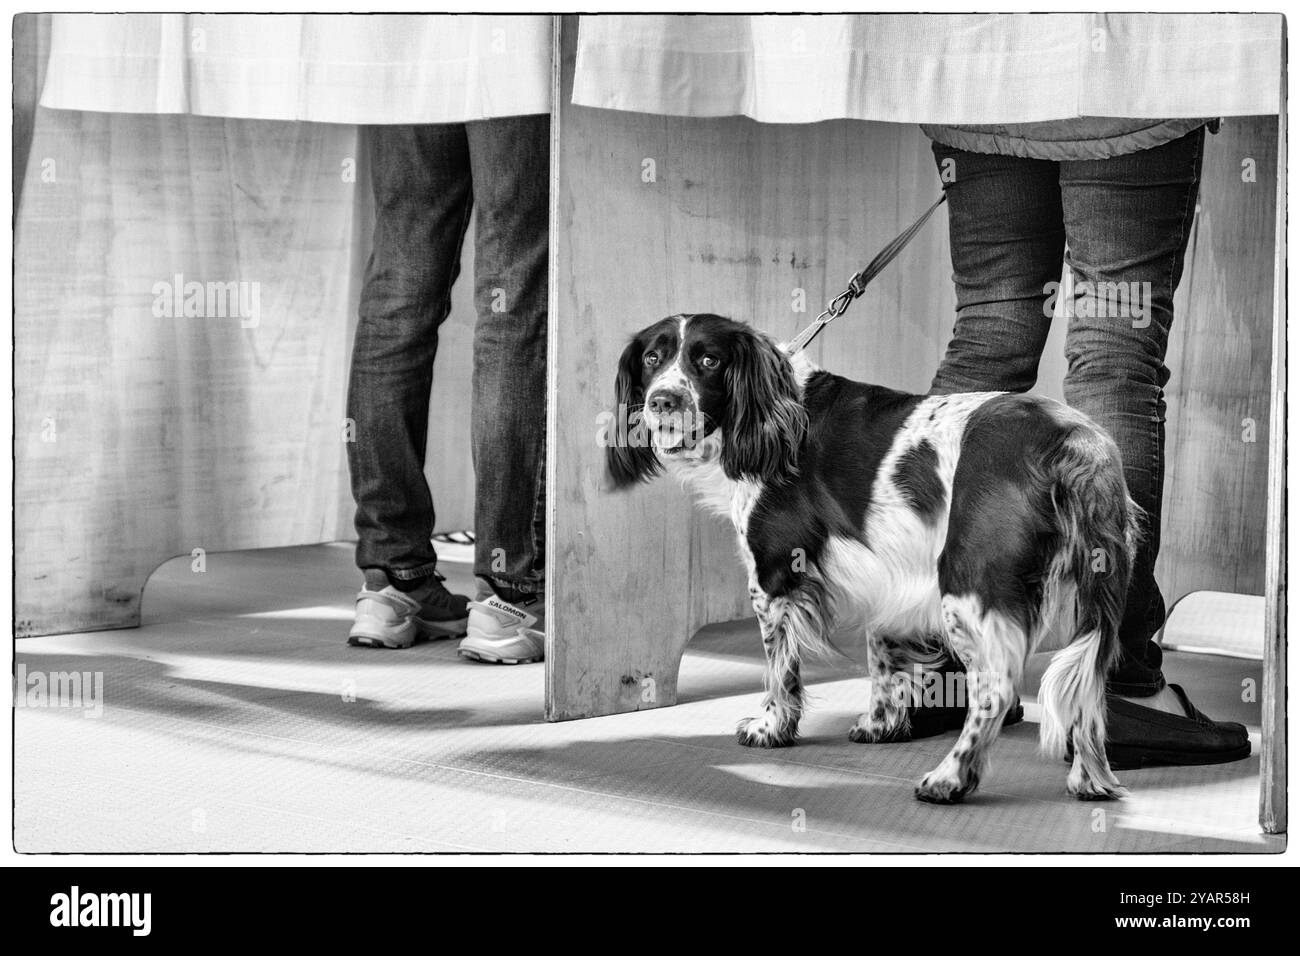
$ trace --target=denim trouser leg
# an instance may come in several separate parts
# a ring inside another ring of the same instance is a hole
[[[947,161],[956,178],[946,186],[953,277],[957,298],[957,318],[949,345],[931,386],[931,394],[978,391],[1026,392],[1036,383],[1039,360],[1050,328],[1050,308],[1044,307],[1049,295],[1048,284],[1060,280],[1065,239],[1057,163],[965,152],[934,143],[932,148],[941,170]]]
[[[355,423],[355,440],[348,445],[353,494],[357,504],[357,566],[382,568],[395,580],[416,580],[433,572],[437,559],[430,541],[436,514],[424,474],[429,403],[438,328],[447,315],[471,208],[477,204],[475,280],[476,323],[471,411],[471,453],[476,465],[476,572],[527,591],[542,587],[549,154],[549,117],[540,115],[451,124],[370,127],[367,132],[376,205],[374,248],[366,270],[349,384],[348,415]]]
[[[956,179],[948,186],[951,245],[959,312],[953,338],[931,388],[934,393],[979,390],[1027,391],[1034,383],[1049,320],[1044,315],[1047,284],[1059,279],[1064,242],[1076,282],[1151,282],[1151,321],[1097,308],[1096,285],[1077,286],[1067,338],[1066,402],[1088,414],[1110,433],[1119,447],[1131,496],[1150,516],[1151,531],[1140,544],[1120,633],[1122,653],[1109,679],[1110,691],[1135,696],[1153,695],[1164,686],[1160,649],[1151,639],[1163,622],[1164,605],[1152,572],[1158,550],[1163,471],[1165,352],[1172,315],[1172,298],[1181,274],[1198,182],[1203,129],[1163,146],[1108,160],[1062,163],[970,153],[935,144],[936,161],[954,160]]]
[[[430,575],[437,560],[430,539],[436,515],[424,472],[430,393],[439,327],[450,310],[450,291],[459,271],[460,253],[473,202],[468,144],[464,124],[374,126],[365,129],[376,210],[373,248],[366,269],[350,371],[347,412],[354,425],[354,439],[347,446],[353,496],[356,502],[357,563],[360,568],[382,568],[391,579],[414,580]]]
[[[466,124],[477,206],[475,284],[476,322],[471,416],[477,488],[475,516],[476,544],[475,573],[529,593],[542,590],[544,577],[544,527],[547,316],[548,298],[549,172],[550,117],[546,115],[527,115]]]
[[[1163,484],[1166,404],[1163,389],[1171,375],[1164,362],[1173,315],[1173,297],[1181,276],[1198,193],[1204,130],[1200,129],[1160,147],[1102,161],[1061,163],[1061,189],[1070,264],[1077,290],[1066,340],[1067,371],[1063,388],[1067,403],[1087,414],[1113,437],[1120,450],[1129,494],[1147,516],[1137,551],[1120,636],[1123,653],[1110,674],[1109,690],[1129,696],[1150,696],[1164,687],[1161,648],[1150,639],[1164,625],[1165,605],[1153,573],[1160,542]],[[1113,308],[1126,293],[1128,308]],[[1125,293],[1112,284],[1123,282]]]

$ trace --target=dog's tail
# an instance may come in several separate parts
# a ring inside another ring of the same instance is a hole
[[[1118,630],[1122,620],[1141,512],[1128,496],[1118,451],[1111,439],[1090,423],[1073,429],[1051,467],[1050,479],[1060,545],[1046,584],[1064,603],[1073,594],[1073,613],[1064,615],[1071,622],[1067,646],[1054,656],[1041,682],[1039,696],[1041,707],[1040,742],[1043,752],[1059,759],[1073,745],[1073,764],[1066,786],[1081,799],[1105,799],[1124,796],[1126,792],[1108,766],[1105,750],[1105,684],[1108,671],[1119,650]]]

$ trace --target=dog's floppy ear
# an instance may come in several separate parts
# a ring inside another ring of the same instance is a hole
[[[784,480],[797,474],[798,456],[807,427],[807,418],[788,357],[769,337],[746,327],[738,337],[727,370],[728,399],[721,462],[725,474],[734,480],[749,478],[767,482]]]
[[[651,479],[661,471],[661,463],[651,447],[642,416],[645,395],[641,384],[644,346],[639,336],[630,342],[620,358],[615,386],[616,402],[612,427],[606,438],[606,471],[612,488],[619,489]]]

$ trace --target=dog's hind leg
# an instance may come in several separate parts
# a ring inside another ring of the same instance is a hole
[[[945,633],[952,648],[966,666],[966,690],[967,716],[957,742],[941,763],[918,783],[914,794],[922,801],[945,804],[958,802],[977,788],[987,763],[988,750],[997,737],[1021,676],[1028,640],[1023,628],[1009,616],[995,609],[987,611],[976,595],[943,594],[942,605]]]
[[[800,651],[818,647],[823,639],[824,624],[817,592],[807,589],[796,590],[787,595],[773,597],[751,587],[752,602],[760,624],[766,659],[765,687],[762,716],[742,720],[737,729],[737,740],[747,747],[780,747],[792,745],[795,741],[803,708],[803,689],[800,673]]]

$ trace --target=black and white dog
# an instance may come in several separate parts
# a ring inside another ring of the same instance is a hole
[[[1117,448],[1111,439],[1085,416],[1049,399],[994,392],[925,397],[849,380],[816,367],[748,326],[710,313],[669,317],[641,331],[621,355],[616,384],[620,433],[630,437],[607,448],[607,470],[614,487],[628,486],[667,470],[681,478],[708,507],[729,517],[737,530],[768,663],[762,714],[739,724],[741,744],[772,748],[794,743],[803,706],[800,656],[829,649],[831,631],[851,626],[866,633],[871,690],[868,704],[849,734],[857,742],[907,739],[908,698],[897,693],[896,678],[951,651],[966,665],[967,717],[953,750],[915,788],[921,800],[950,804],[975,791],[1030,652],[1060,646],[1040,686],[1042,749],[1058,758],[1074,747],[1066,789],[1083,800],[1125,795],[1105,757],[1105,678],[1117,641],[1140,514],[1127,493]]]

